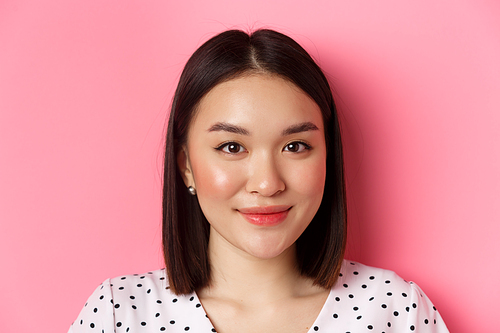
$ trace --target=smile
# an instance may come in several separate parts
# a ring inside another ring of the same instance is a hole
[[[279,224],[285,220],[287,216],[289,211],[293,207],[287,206],[257,206],[259,207],[254,207],[238,209],[238,211],[246,220],[252,224],[260,226],[274,226]]]

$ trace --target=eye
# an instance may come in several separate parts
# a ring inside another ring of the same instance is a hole
[[[228,142],[221,145],[214,149],[221,151],[225,153],[232,154],[236,154],[241,153],[245,151],[245,148],[241,145],[235,142]]]
[[[284,151],[290,151],[288,152],[298,153],[311,149],[311,146],[308,145],[302,142],[291,142],[285,146]]]

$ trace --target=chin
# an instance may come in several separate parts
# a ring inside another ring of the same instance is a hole
[[[273,259],[281,256],[289,252],[294,245],[286,246],[281,245],[283,244],[278,244],[274,246],[269,243],[263,244],[253,244],[247,248],[242,250],[253,257],[258,259],[265,260]]]

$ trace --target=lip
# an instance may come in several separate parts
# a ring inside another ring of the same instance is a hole
[[[246,220],[252,224],[260,226],[272,226],[277,225],[283,222],[286,218],[290,209],[293,207],[289,206],[257,206],[255,207],[242,208],[237,210]]]

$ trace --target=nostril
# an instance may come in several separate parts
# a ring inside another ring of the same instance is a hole
[[[265,180],[257,183],[249,182],[247,185],[247,191],[251,193],[257,193],[263,196],[273,196],[279,194],[285,190],[285,184],[281,179],[277,179],[273,181]]]

